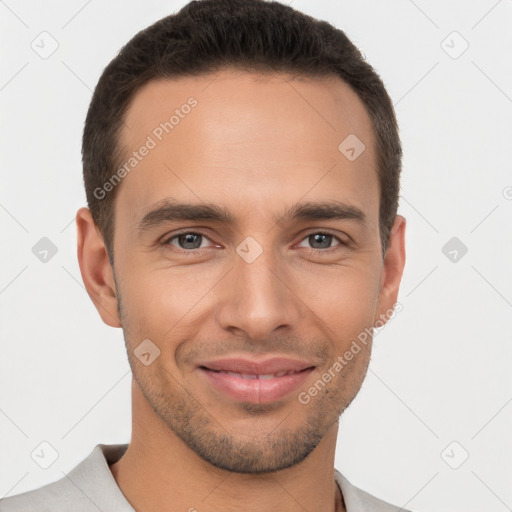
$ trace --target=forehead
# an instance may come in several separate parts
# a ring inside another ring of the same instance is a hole
[[[151,81],[138,91],[125,115],[125,127],[121,134],[120,142],[126,153],[126,172],[117,192],[116,211],[128,208],[133,221],[150,206],[169,196],[188,202],[217,202],[229,209],[254,212],[283,212],[283,203],[295,204],[299,200],[335,199],[351,203],[363,210],[371,218],[377,216],[379,191],[373,133],[370,119],[362,102],[354,91],[338,78],[313,79],[297,78],[282,74],[265,74],[225,70],[216,74]]]

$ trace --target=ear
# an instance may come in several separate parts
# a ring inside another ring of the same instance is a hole
[[[405,236],[406,220],[402,215],[397,215],[391,231],[388,246],[385,254],[382,272],[379,297],[378,301],[377,316],[374,322],[380,326],[386,324],[393,312],[394,306],[396,302],[405,264]]]
[[[76,216],[77,234],[77,254],[82,278],[88,293],[104,323],[112,327],[121,327],[118,311],[118,305],[113,270],[110,264],[106,247],[99,229],[95,223],[88,208],[83,207],[79,209]]]

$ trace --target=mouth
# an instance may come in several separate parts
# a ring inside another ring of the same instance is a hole
[[[233,375],[239,378],[251,380],[257,379],[264,380],[269,380],[275,378],[291,375],[305,371],[313,367],[297,371],[292,370],[288,371],[281,371],[276,373],[260,374],[255,374],[243,373],[231,371],[219,370],[215,370],[208,368],[204,366],[200,366],[201,369],[210,371],[221,374]]]
[[[198,369],[212,388],[223,395],[235,400],[262,404],[271,403],[284,398],[302,386],[311,373],[315,370],[315,366],[305,362],[281,358],[276,358],[262,362],[252,360],[236,359],[227,359],[209,362],[198,365]]]

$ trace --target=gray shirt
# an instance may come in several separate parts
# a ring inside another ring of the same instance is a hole
[[[128,444],[116,444],[112,445],[98,444],[86,458],[60,480],[47,484],[39,488],[16,495],[0,499],[0,512],[135,512],[119,488],[108,466],[118,461],[126,451]],[[407,510],[394,506],[375,497],[351,484],[339,471],[335,469],[335,479],[341,490],[344,499],[347,512],[408,512]]]

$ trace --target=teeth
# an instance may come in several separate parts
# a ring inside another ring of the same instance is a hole
[[[216,372],[219,373],[232,375],[246,379],[254,380],[255,379],[267,380],[278,377],[282,377],[286,375],[291,375],[299,372],[292,371],[285,371],[279,372],[275,374],[263,374],[259,375],[249,374],[242,374],[237,372],[220,370]]]
[[[257,375],[241,374],[237,372],[227,371],[221,371],[221,373],[225,373],[231,375],[238,376],[236,377],[241,377],[245,379],[256,379],[258,378]]]

